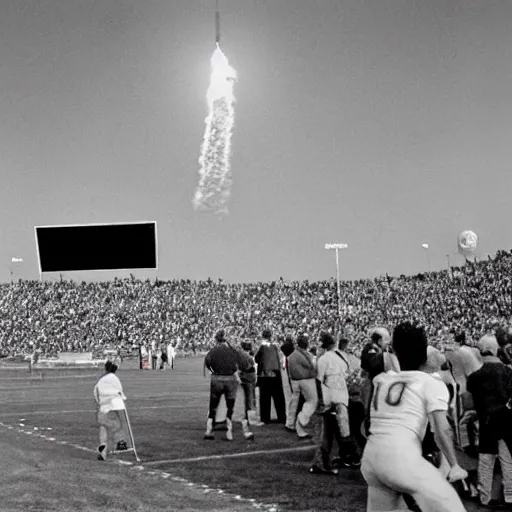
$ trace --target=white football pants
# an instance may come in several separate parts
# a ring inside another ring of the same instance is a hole
[[[368,491],[367,512],[388,512],[408,509],[403,500],[402,494],[408,494],[413,497],[423,512],[467,512],[459,496],[455,490],[438,469],[422,457],[421,443],[412,439],[408,440],[398,432],[394,435],[382,436],[371,435],[365,447],[362,460],[361,471],[368,485]]]

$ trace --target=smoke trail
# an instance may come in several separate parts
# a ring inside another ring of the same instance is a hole
[[[211,59],[212,71],[210,84],[207,94],[209,113],[205,120],[205,132],[199,159],[200,168],[199,172],[200,178],[193,202],[195,210],[210,211],[219,214],[228,214],[227,203],[230,196],[232,182],[230,164],[232,131],[234,123],[234,101],[233,88],[236,77],[236,72],[229,64],[227,58],[218,46]]]

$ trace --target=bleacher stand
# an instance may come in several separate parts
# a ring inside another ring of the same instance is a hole
[[[205,352],[211,345],[215,331],[226,326],[226,313],[230,320],[230,334],[239,339],[256,339],[263,329],[270,326],[276,337],[283,337],[290,332],[302,332],[315,341],[322,330],[334,330],[337,318],[336,280],[316,282],[286,282],[282,280],[268,283],[231,284],[209,280],[201,282],[187,280],[161,281],[140,280],[132,278],[105,282],[56,282],[22,281],[0,285],[0,357],[32,353],[32,344],[37,343],[41,350],[41,357],[53,357],[60,351],[101,352],[106,342],[136,348],[140,340],[166,343],[180,336],[180,352]],[[501,324],[511,323],[512,289],[512,253],[499,250],[495,258],[449,271],[426,273],[413,276],[387,277],[341,282],[342,315],[350,324],[351,349],[357,354],[366,340],[370,329],[376,326],[391,328],[401,321],[412,320],[426,325],[433,345],[441,347],[449,341],[450,332],[465,331],[470,344],[486,333],[494,331]]]

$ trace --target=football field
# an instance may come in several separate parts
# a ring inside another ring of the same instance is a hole
[[[3,488],[3,511],[44,511],[48,510],[121,511],[172,510],[211,511],[282,510],[307,511],[346,511],[361,512],[365,510],[366,486],[358,471],[342,469],[338,476],[312,475],[308,472],[313,454],[311,441],[301,441],[277,423],[254,429],[255,441],[247,441],[243,438],[240,424],[235,422],[233,442],[226,442],[222,431],[217,431],[215,441],[203,441],[209,390],[209,379],[203,376],[202,358],[177,358],[175,369],[164,371],[139,371],[131,361],[117,372],[128,398],[126,403],[141,464],[136,462],[133,454],[122,454],[106,462],[96,461],[98,438],[92,390],[101,372],[93,370],[36,370],[31,376],[26,369],[1,369],[0,374],[0,425],[3,458],[0,466]],[[467,510],[479,510],[471,504]]]

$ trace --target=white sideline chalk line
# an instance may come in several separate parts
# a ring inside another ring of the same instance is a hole
[[[33,411],[14,412],[4,413],[0,413],[0,418],[7,417],[11,417],[33,415],[61,414],[78,413],[97,413],[96,409],[80,409],[76,410],[55,410]],[[130,411],[142,410],[165,409],[170,409],[197,408],[197,405],[188,405],[190,406],[182,405],[163,405],[161,406],[147,406],[137,407],[131,406]]]
[[[316,445],[309,445],[305,446],[295,447],[266,450],[259,450],[226,454],[213,455],[179,459],[171,459],[155,461],[149,461],[143,463],[146,465],[156,465],[176,463],[202,461],[244,457],[248,456],[257,455],[273,454],[282,453],[304,451],[310,450],[317,447]]]
[[[130,400],[149,400],[156,401],[154,400],[176,399],[176,396],[180,394],[179,390],[177,393],[163,394],[159,394],[158,396],[138,395],[129,395]],[[80,396],[72,397],[67,396],[47,398],[42,402],[48,403],[58,401],[69,401],[71,400],[76,401],[85,400],[89,401],[93,398],[90,394],[85,396]],[[31,400],[23,400],[19,399],[8,401],[2,400],[1,404],[13,404],[20,403],[24,404],[41,403],[42,401],[37,399]],[[0,389],[0,394],[5,393],[12,396],[13,392],[18,392],[24,389],[19,387],[17,388],[8,388]],[[197,394],[190,393],[187,395],[180,396],[181,399],[186,400],[190,398],[198,398]],[[27,387],[25,391],[35,391],[33,387]],[[48,387],[47,390],[53,390],[53,387]],[[42,388],[37,388],[37,390],[45,389],[44,387]]]
[[[15,430],[20,433],[23,433],[27,435],[31,435],[33,437],[38,437],[45,440],[52,442],[55,444],[65,445],[73,447],[83,451],[86,451],[92,453],[97,453],[95,450],[73,443],[65,441],[60,441],[55,438],[41,433],[44,430],[37,427],[29,427],[25,425],[17,428],[11,425],[8,425],[0,421],[0,427],[2,427],[11,430]],[[33,430],[26,430],[30,428]]]
[[[14,377],[0,377],[0,381],[14,381],[18,380],[31,381],[48,381],[64,379],[75,379],[98,378],[103,372],[103,367],[98,367],[98,371],[96,373],[72,375],[51,375],[51,373],[58,373],[60,370],[50,370],[42,376],[36,373],[32,374],[28,373],[24,376]],[[169,382],[169,377],[159,373],[156,375],[151,374],[152,378],[151,382],[154,383],[156,379],[165,382]],[[4,373],[4,369],[0,368],[0,375]],[[37,370],[37,372],[45,373],[43,372],[47,370]],[[5,370],[7,372],[13,370]],[[127,371],[125,370],[122,374],[123,374]]]
[[[243,501],[252,504],[253,508],[266,510],[269,512],[278,512],[278,506],[275,504],[269,504],[258,502],[252,498],[247,498],[227,492],[219,488],[211,488],[205,484],[198,484],[183,478],[172,475],[171,473],[158,470],[144,472],[152,476],[159,476],[165,479],[170,479],[183,485],[190,488],[195,488],[202,489],[204,494],[211,492],[224,495],[228,498],[234,499],[238,501]],[[44,439],[53,443],[72,447],[84,451],[97,454],[97,451],[77,444],[64,441],[60,441],[53,437],[49,437],[36,431],[25,430],[26,427],[16,429],[19,433],[23,433]],[[134,463],[120,459],[114,459],[114,463],[121,466],[128,466],[133,470],[142,471],[145,469],[144,462],[135,465]],[[8,425],[0,421],[0,427],[12,430],[16,428],[11,425]],[[31,427],[34,429],[39,427]]]
[[[99,372],[95,374],[69,375],[59,375],[48,377],[47,375],[43,378],[36,376],[28,374],[24,377],[0,377],[0,381],[15,381],[19,380],[28,381],[35,381],[39,382],[44,381],[48,381],[66,379],[76,379],[98,378]],[[2,371],[0,368],[0,374]]]

